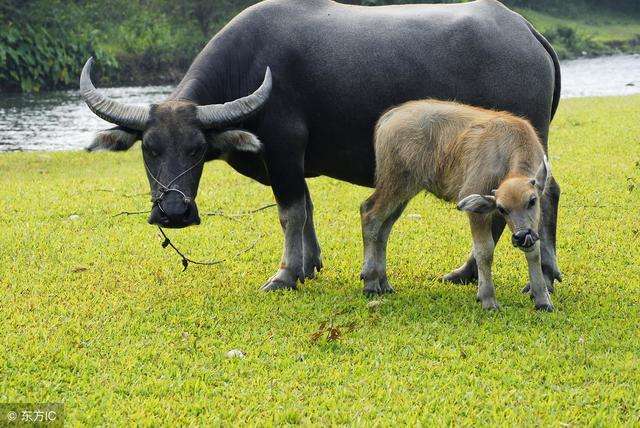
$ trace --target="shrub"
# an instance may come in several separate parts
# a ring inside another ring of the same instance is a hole
[[[578,32],[575,28],[564,25],[560,25],[544,32],[543,36],[552,44],[558,55],[562,59],[574,57],[581,54],[607,53],[611,50],[602,43],[597,42],[589,35]]]

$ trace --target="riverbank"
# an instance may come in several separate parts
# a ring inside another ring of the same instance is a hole
[[[640,16],[609,10],[581,9],[572,9],[570,15],[545,13],[541,11],[528,8],[513,8],[529,20],[553,45],[560,58],[565,60],[583,57],[594,57],[624,53],[640,53]]]
[[[174,243],[195,259],[223,259],[257,242],[250,251],[214,267],[190,266],[185,273],[173,251],[162,248],[157,230],[145,223],[145,215],[114,216],[121,212],[149,209],[148,186],[138,146],[126,153],[41,152],[0,154],[0,298],[3,318],[0,389],[3,402],[64,403],[67,425],[129,425],[149,420],[156,425],[224,425],[251,424],[375,425],[606,426],[632,425],[640,419],[638,332],[640,207],[640,97],[564,99],[551,130],[551,163],[562,190],[558,252],[564,279],[553,296],[556,313],[536,313],[529,298],[519,292],[526,280],[526,263],[505,238],[496,249],[495,274],[500,312],[484,312],[475,301],[474,287],[439,283],[438,277],[465,259],[471,246],[466,216],[430,197],[416,197],[394,230],[390,242],[389,271],[397,292],[370,307],[360,291],[361,244],[358,205],[371,191],[325,178],[309,180],[325,268],[316,280],[306,282],[297,292],[262,294],[256,290],[276,269],[282,247],[280,226],[274,209],[235,219],[204,215],[202,226],[168,232]],[[235,173],[219,161],[206,165],[198,198],[201,212],[237,213],[272,202],[271,190]],[[338,340],[310,339],[324,321],[341,327]],[[245,358],[227,359],[230,349],[243,350]]]
[[[87,108],[76,90],[43,92],[38,94],[12,94],[0,98],[0,151],[33,150],[79,150],[85,148],[98,130],[108,128],[112,126],[95,115]],[[562,98],[594,96],[630,95],[640,93],[640,55],[623,55],[617,56],[561,61],[562,75]],[[148,104],[160,102],[172,91],[173,86],[148,86],[137,87],[100,88],[107,96],[120,102],[132,104]]]

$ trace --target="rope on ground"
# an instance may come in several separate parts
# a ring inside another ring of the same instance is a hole
[[[170,247],[181,257],[182,261],[183,268],[183,272],[188,268],[189,264],[203,265],[207,265],[209,266],[219,264],[231,259],[227,258],[218,260],[208,261],[196,261],[189,258],[176,247],[167,236],[162,228],[158,226],[158,228],[164,239],[161,245],[164,248]],[[260,234],[251,245],[235,254],[232,258],[236,258],[254,248],[258,242],[262,237]]]

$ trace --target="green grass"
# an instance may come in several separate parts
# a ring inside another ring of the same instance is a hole
[[[604,9],[600,10],[596,9],[578,8],[569,6],[569,10],[555,14],[551,12],[520,8],[514,8],[530,21],[552,44],[560,59],[569,59],[587,55],[592,56],[622,53],[640,53],[640,21],[637,16],[622,13]]]
[[[551,159],[563,192],[559,234],[559,261],[565,277],[554,295],[555,313],[536,313],[530,300],[519,292],[526,281],[525,259],[504,240],[498,247],[494,272],[501,311],[485,313],[475,301],[474,287],[439,283],[438,277],[464,261],[471,244],[465,216],[431,197],[419,196],[413,201],[391,235],[389,271],[397,292],[371,313],[358,280],[361,257],[358,205],[371,191],[325,178],[310,180],[325,267],[317,280],[306,282],[297,292],[261,293],[257,289],[273,273],[279,261],[282,237],[274,208],[237,221],[208,216],[200,227],[170,232],[172,239],[194,259],[221,258],[237,252],[263,235],[253,250],[217,267],[190,267],[184,274],[174,252],[162,249],[156,229],[146,224],[144,215],[112,217],[119,211],[148,209],[147,184],[138,149],[125,154],[19,153],[0,155],[0,338],[0,402],[63,402],[71,425],[108,425],[229,424],[235,420],[263,424],[388,424],[400,422],[445,425],[636,425],[640,419],[640,167],[640,97],[564,100],[552,130]],[[222,209],[231,214],[273,201],[270,191],[216,162],[207,164],[198,199],[202,212]],[[321,323],[335,315],[336,324],[357,323],[357,328],[335,341],[309,339]],[[246,352],[246,358],[229,360],[224,355],[235,347]]]
[[[558,16],[530,9],[514,8],[519,13],[520,13],[533,23],[539,31],[546,32],[560,26],[570,26],[582,33],[592,36],[595,41],[602,42],[627,42],[640,37],[640,19],[636,16],[605,10],[592,11],[588,10],[582,10],[579,16],[572,17]]]

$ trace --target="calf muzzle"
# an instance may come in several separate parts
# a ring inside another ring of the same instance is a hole
[[[517,247],[525,251],[531,250],[536,242],[539,240],[539,236],[534,230],[530,229],[523,229],[518,231],[512,235],[512,242],[513,246]]]

